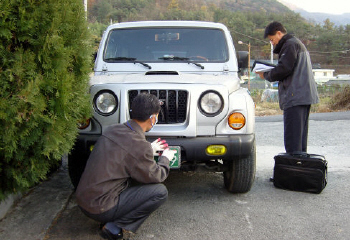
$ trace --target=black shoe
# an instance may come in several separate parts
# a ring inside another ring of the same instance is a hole
[[[104,225],[100,230],[100,236],[105,239],[112,240],[119,240],[123,239],[123,234],[122,230],[119,234],[112,234]]]

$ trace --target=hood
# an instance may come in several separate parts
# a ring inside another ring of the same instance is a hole
[[[146,73],[117,74],[113,75],[99,75],[91,77],[90,81],[90,85],[107,84],[147,84],[151,83],[172,84],[177,84],[181,85],[186,84],[195,84],[218,85],[223,85],[231,92],[232,92],[240,88],[239,78],[234,75],[220,75],[222,74],[214,75],[188,74],[181,74],[177,72],[150,72]]]

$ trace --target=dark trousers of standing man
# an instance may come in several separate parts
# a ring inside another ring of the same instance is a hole
[[[130,187],[123,191],[119,196],[118,204],[113,208],[103,213],[99,214],[91,214],[82,209],[83,213],[89,217],[97,221],[102,223],[113,222],[117,226],[124,229],[135,233],[136,231],[152,212],[156,210],[159,207],[167,200],[168,194],[167,188],[162,184],[144,184],[146,185],[141,185]]]
[[[296,153],[307,152],[308,127],[310,109],[310,105],[299,105],[301,106],[296,106],[288,108],[284,110],[284,140],[285,148],[286,152],[291,154]]]

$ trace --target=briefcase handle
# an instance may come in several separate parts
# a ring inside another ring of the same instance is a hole
[[[308,153],[300,151],[295,151],[293,152],[289,155],[296,157],[310,157],[310,155]]]

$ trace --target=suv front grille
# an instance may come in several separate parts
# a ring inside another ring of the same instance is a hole
[[[188,92],[183,90],[129,90],[128,94],[129,96],[129,109],[133,100],[139,93],[149,93],[157,96],[159,100],[163,103],[161,106],[161,111],[158,117],[158,124],[165,124],[184,123],[186,119],[187,107],[188,96]]]

